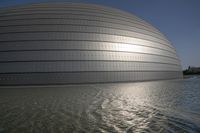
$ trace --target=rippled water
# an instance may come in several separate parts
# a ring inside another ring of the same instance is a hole
[[[43,132],[53,133],[70,132],[148,132],[200,132],[200,77],[195,78],[180,80],[158,81],[150,82],[130,83],[102,84],[58,86],[34,87],[0,87],[0,133],[15,132],[20,133],[27,132],[25,133],[32,132],[36,133]]]

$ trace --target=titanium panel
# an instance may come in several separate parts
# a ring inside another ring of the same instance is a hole
[[[88,4],[44,3],[46,4],[40,4],[21,6],[0,10],[0,85],[59,84],[95,83],[110,82],[126,82],[150,80],[171,79],[182,78],[181,64],[174,48],[164,35],[158,30],[150,24],[134,15],[115,9],[96,5]]]

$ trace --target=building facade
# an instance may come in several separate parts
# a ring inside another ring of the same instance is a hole
[[[0,85],[45,84],[91,83],[112,82],[121,82],[153,80],[170,79],[182,78],[182,70],[179,58],[177,57],[176,50],[160,31],[148,23],[134,15],[112,8],[89,4],[59,3],[45,3],[41,4],[21,6],[0,10]]]

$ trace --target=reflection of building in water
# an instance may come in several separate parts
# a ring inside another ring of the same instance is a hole
[[[104,82],[137,81],[180,78],[182,77],[180,61],[177,56],[174,48],[161,32],[143,20],[131,14],[115,9],[96,5],[82,4],[47,3],[45,4],[40,4],[23,6],[19,6],[14,8],[4,9],[0,11],[0,60],[0,85],[25,84],[54,84],[77,83]]]

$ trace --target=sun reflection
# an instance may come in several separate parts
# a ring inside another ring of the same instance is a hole
[[[142,132],[148,130],[152,130],[156,131],[160,130],[164,130],[165,129],[158,126],[168,122],[168,120],[164,114],[161,114],[160,109],[163,113],[164,112],[169,115],[170,113],[165,107],[169,105],[172,110],[172,106],[177,106],[172,103],[170,103],[171,99],[168,98],[177,99],[174,97],[178,94],[172,95],[174,94],[167,94],[174,91],[169,89],[174,88],[168,85],[168,81],[154,81],[152,82],[129,83],[126,83],[114,84],[107,86],[106,87],[106,88],[110,88],[105,92],[108,93],[108,94],[104,94],[105,96],[109,94],[108,100],[104,100],[103,105],[104,106],[102,115],[109,114],[110,118],[115,119],[115,121],[119,121],[118,119],[127,125],[126,131]],[[176,84],[172,84],[172,86],[177,86]],[[178,101],[172,101],[176,103]],[[166,88],[167,86],[170,88]],[[163,108],[162,106],[163,104],[164,106]]]

